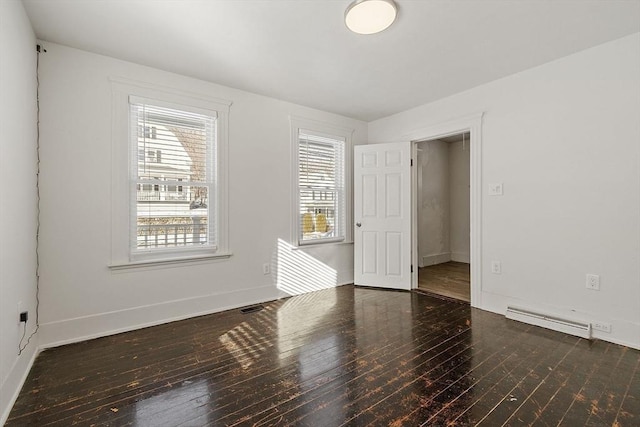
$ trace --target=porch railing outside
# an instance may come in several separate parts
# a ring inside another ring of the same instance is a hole
[[[143,190],[139,190],[137,193],[137,201],[188,201],[192,199],[191,191],[156,191],[152,190],[148,191]]]
[[[206,217],[172,217],[168,218],[161,218],[147,219],[145,224],[139,219],[137,227],[137,245],[138,249],[146,249],[166,247],[179,247],[206,244],[208,237]],[[160,224],[154,222],[165,221],[170,220],[172,223]]]

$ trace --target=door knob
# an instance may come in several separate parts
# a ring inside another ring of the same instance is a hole
[[[357,222],[356,225],[357,227],[361,227],[362,224],[359,222]]]

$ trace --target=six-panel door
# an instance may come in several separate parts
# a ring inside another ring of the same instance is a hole
[[[409,142],[397,143],[362,145],[354,147],[354,280],[356,285],[371,286],[411,290],[411,190],[410,171],[411,151]]]

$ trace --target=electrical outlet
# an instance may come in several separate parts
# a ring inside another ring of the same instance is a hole
[[[270,265],[268,263],[264,263],[263,266],[263,274],[266,275],[270,274]]]
[[[610,323],[600,322],[596,321],[591,323],[592,329],[607,333],[611,333],[611,325]]]
[[[501,274],[501,262],[499,261],[492,261],[491,264],[491,272],[494,274]]]
[[[587,274],[586,277],[586,288],[592,290],[600,290],[600,277],[599,275],[591,274]]]
[[[28,312],[26,311],[20,313],[19,318],[20,323],[27,323],[28,319]]]
[[[17,304],[16,318],[20,319],[20,316],[23,311],[23,305],[22,301],[19,301]],[[20,321],[19,319],[19,323],[21,323]]]

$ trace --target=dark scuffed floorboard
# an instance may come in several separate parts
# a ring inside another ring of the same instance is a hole
[[[400,292],[344,286],[263,304],[265,309],[247,315],[234,310],[51,349],[39,354],[5,426],[298,426],[526,426],[640,426],[640,352],[618,345],[586,340],[512,321],[498,315],[416,292]]]

